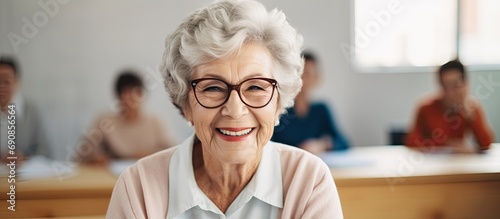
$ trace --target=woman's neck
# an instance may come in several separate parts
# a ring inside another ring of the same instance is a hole
[[[260,157],[243,164],[231,164],[225,163],[211,154],[208,150],[204,151],[201,143],[196,143],[193,148],[193,167],[196,181],[201,190],[217,205],[222,212],[225,212],[230,205],[249,182],[257,170],[260,161]]]

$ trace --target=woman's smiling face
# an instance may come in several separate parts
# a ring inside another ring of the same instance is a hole
[[[261,108],[252,108],[243,103],[239,96],[237,91],[233,90],[230,94],[227,102],[216,108],[206,108],[199,104],[193,91],[189,91],[189,97],[188,105],[183,110],[184,114],[188,120],[194,124],[196,135],[200,140],[205,151],[225,163],[232,164],[241,164],[254,159],[260,158],[260,153],[272,136],[275,124],[279,117],[278,96],[277,90],[273,89],[272,99],[268,104]],[[207,63],[196,66],[193,72],[192,79],[211,78],[216,78],[233,85],[239,84],[249,78],[274,78],[272,73],[273,67],[273,58],[266,48],[256,43],[245,43],[236,55],[222,59],[217,59]]]

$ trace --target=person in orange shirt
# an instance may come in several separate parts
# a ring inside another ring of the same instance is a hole
[[[488,124],[486,117],[478,100],[468,94],[469,87],[464,66],[457,60],[448,62],[440,67],[438,73],[440,88],[440,92],[438,96],[424,102],[418,109],[414,124],[407,136],[405,140],[405,145],[428,152],[433,152],[437,147],[449,149],[454,152],[463,153],[470,153],[488,150],[494,138],[492,130]],[[471,131],[475,138],[477,145],[470,145],[466,139],[466,135]]]

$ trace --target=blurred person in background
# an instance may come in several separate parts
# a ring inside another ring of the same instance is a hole
[[[143,108],[144,92],[143,82],[136,72],[129,70],[124,70],[119,75],[116,81],[115,88],[115,94],[119,101],[119,111],[106,113],[97,119],[89,133],[93,133],[91,138],[86,143],[90,144],[91,154],[81,158],[86,162],[99,165],[106,165],[110,159],[139,159],[143,157],[154,153],[172,146],[172,142],[160,118],[155,114],[144,112]]]
[[[440,87],[440,91],[438,95],[423,102],[418,108],[413,125],[405,140],[405,144],[408,146],[431,152],[437,147],[459,153],[470,153],[488,150],[494,138],[494,134],[488,123],[484,112],[479,101],[469,94],[469,85],[464,66],[457,60],[448,62],[440,67],[437,73]],[[476,145],[470,145],[466,137],[466,133],[472,133],[476,141]]]
[[[46,136],[43,130],[40,116],[34,104],[24,98],[19,91],[21,81],[20,76],[20,71],[16,61],[14,58],[2,56],[0,59],[0,154],[2,162],[9,162],[7,156],[17,157],[17,160],[23,160],[35,155],[42,155],[47,157],[51,157],[48,146],[46,142]],[[8,142],[9,138],[8,133],[8,127],[15,132],[15,154],[9,154]],[[15,111],[14,120],[9,120],[10,112]],[[9,121],[14,121],[16,124],[10,124]],[[13,105],[13,109],[8,108]]]
[[[165,77],[165,84],[174,105],[178,107],[189,124],[194,127],[195,133],[179,145],[142,159],[126,170],[116,182],[108,209],[107,218],[291,218],[343,219],[338,193],[330,170],[322,160],[304,150],[270,141],[275,125],[286,108],[292,105],[295,96],[300,91],[303,62],[301,58],[302,38],[288,22],[284,13],[276,9],[269,11],[258,1],[242,0],[215,1],[191,14],[166,40],[166,46],[162,64],[160,68]]]
[[[348,149],[350,146],[348,140],[337,126],[334,118],[330,110],[326,104],[322,102],[311,102],[311,91],[318,85],[321,77],[317,59],[313,53],[305,52],[302,55],[305,61],[304,72],[302,76],[303,84],[301,91],[296,97],[294,106],[287,109],[287,113],[281,117],[279,125],[275,129],[272,139],[274,141],[299,147],[317,155],[326,151],[331,150],[339,151]]]

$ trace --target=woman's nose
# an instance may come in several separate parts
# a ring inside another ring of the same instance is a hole
[[[222,114],[222,115],[227,116],[229,116],[236,119],[240,118],[248,113],[248,109],[245,103],[243,103],[237,91],[235,90],[234,90],[230,92],[228,101],[223,105]]]

